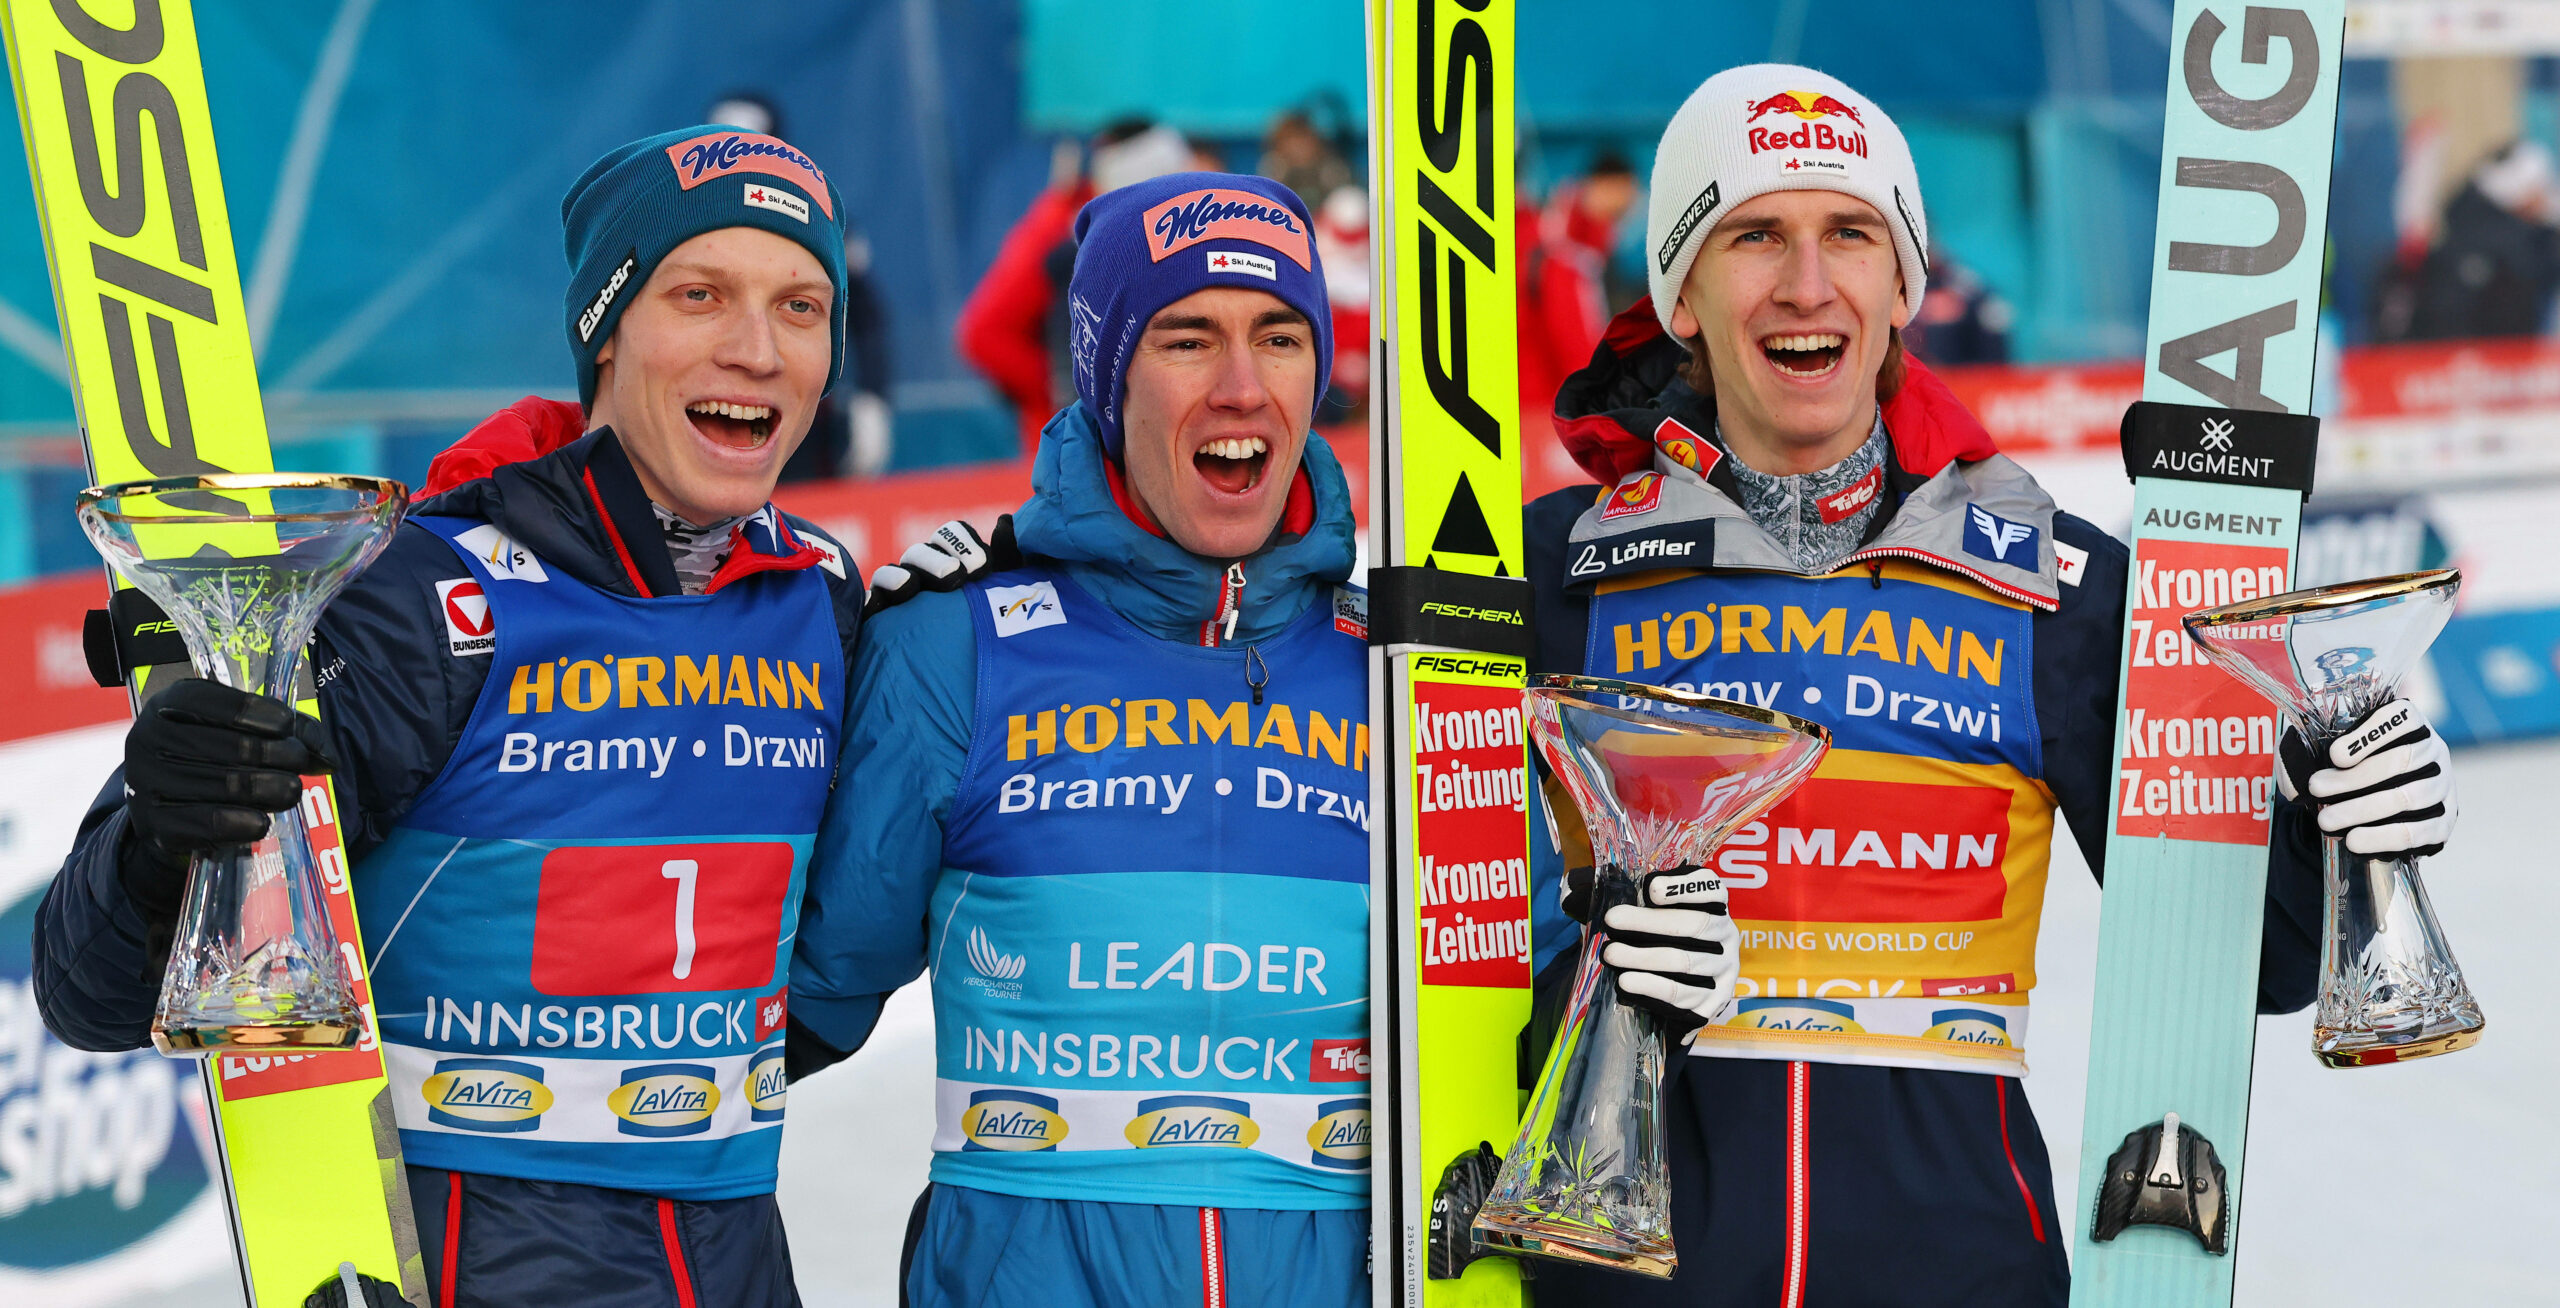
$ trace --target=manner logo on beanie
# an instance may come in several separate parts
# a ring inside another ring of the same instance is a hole
[[[1697,251],[1718,222],[1758,197],[1780,190],[1833,190],[1865,201],[1886,221],[1902,277],[1906,307],[1916,316],[1928,276],[1926,219],[1913,160],[1899,128],[1874,103],[1831,76],[1795,65],[1761,64],[1725,70],[1704,81],[1675,114],[1657,147],[1648,217],[1648,246],[1655,254],[1648,271],[1653,304],[1666,330]]]
[[[1265,178],[1217,173],[1185,173],[1162,176],[1103,194],[1085,205],[1076,222],[1077,255],[1068,291],[1068,349],[1078,401],[1095,423],[1105,449],[1116,460],[1124,444],[1123,412],[1129,364],[1147,324],[1165,307],[1207,287],[1232,286],[1265,292],[1305,316],[1317,366],[1315,396],[1320,398],[1328,384],[1333,345],[1329,303],[1305,205],[1293,192]]]
[[[621,146],[598,159],[570,188],[562,202],[565,251],[571,271],[566,300],[571,350],[577,366],[581,403],[594,402],[597,354],[612,334],[621,315],[669,252],[698,235],[728,227],[755,227],[795,241],[815,257],[832,285],[830,389],[843,367],[846,277],[839,197],[829,180],[806,155],[778,138],[710,124],[660,134]]]

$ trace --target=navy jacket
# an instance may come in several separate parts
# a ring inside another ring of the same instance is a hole
[[[358,867],[444,766],[479,697],[489,660],[451,657],[436,582],[461,575],[451,545],[422,528],[403,524],[384,553],[324,610],[309,657],[331,753],[341,764],[334,778],[347,855]],[[87,1050],[119,1050],[145,1045],[165,961],[150,948],[150,925],[122,889],[116,869],[127,826],[122,770],[116,770],[84,818],[73,850],[39,905],[33,943],[33,990],[45,1023],[64,1043]],[[413,504],[413,513],[480,519],[493,524],[552,566],[608,592],[641,597],[682,593],[646,493],[612,430],[598,429],[531,459],[507,463]],[[849,553],[810,524],[790,517],[792,531],[833,553],[825,569],[848,667],[855,647],[864,592]],[[511,416],[541,415],[521,404],[482,431]],[[837,1041],[868,1036],[868,1019]],[[556,405],[554,420],[575,413]],[[792,1044],[804,1039],[794,1020]]]

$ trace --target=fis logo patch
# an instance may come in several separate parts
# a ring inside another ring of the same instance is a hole
[[[1041,1152],[1054,1151],[1069,1133],[1069,1126],[1059,1112],[1056,1098],[1024,1090],[998,1088],[974,1091],[960,1119],[963,1142],[961,1151]]]
[[[1663,477],[1659,472],[1646,472],[1622,483],[1610,493],[1600,514],[1600,521],[1607,521],[1640,515],[1654,511],[1660,505]]]
[[[498,1059],[458,1058],[439,1060],[421,1087],[431,1123],[448,1128],[481,1133],[517,1133],[538,1130],[541,1117],[554,1103],[554,1094],[544,1083],[541,1066]]]
[[[1259,1139],[1260,1127],[1250,1116],[1250,1104],[1242,1100],[1202,1095],[1168,1095],[1140,1100],[1137,1114],[1124,1129],[1124,1136],[1131,1145],[1140,1148],[1175,1147],[1223,1147],[1250,1148]]]
[[[484,589],[478,581],[466,577],[436,582],[439,603],[447,629],[450,653],[457,657],[486,656],[494,650],[494,619]]]
[[[2003,518],[1975,504],[1968,504],[1963,541],[1965,551],[1980,558],[2033,571],[2037,565],[2039,531],[2035,527]]]
[[[1657,427],[1654,436],[1656,446],[1670,461],[1703,477],[1709,474],[1722,458],[1722,452],[1675,419],[1666,417]]]
[[[1817,502],[1822,521],[1827,524],[1836,524],[1854,515],[1873,502],[1881,491],[1883,465],[1879,464],[1856,482],[1831,495],[1824,497]]]
[[[1209,251],[1206,256],[1206,267],[1209,272],[1252,276],[1276,282],[1278,274],[1276,260],[1240,251]]]
[[[748,1070],[748,1092],[751,1122],[780,1122],[784,1118],[788,1089],[788,1082],[783,1048],[776,1046],[759,1052],[751,1059]]]
[[[457,544],[474,555],[493,579],[545,583],[548,579],[547,572],[537,557],[507,536],[494,525],[483,524],[460,533],[455,539]]]
[[[779,188],[748,182],[743,189],[744,205],[780,212],[804,224],[809,221],[809,207],[806,201]]]
[[[634,1067],[624,1070],[621,1085],[607,1096],[607,1107],[620,1120],[616,1127],[622,1134],[655,1138],[690,1136],[708,1132],[720,1097],[713,1069],[707,1065],[672,1063]]]
[[[1053,581],[1041,581],[1030,585],[986,588],[985,595],[991,609],[996,634],[1000,639],[1047,626],[1063,625],[1066,621]]]
[[[1369,1105],[1367,1099],[1344,1099],[1320,1102],[1317,1106],[1317,1120],[1310,1126],[1306,1137],[1312,1152],[1309,1162],[1317,1167],[1343,1171],[1365,1171],[1369,1169],[1371,1150],[1371,1127]]]

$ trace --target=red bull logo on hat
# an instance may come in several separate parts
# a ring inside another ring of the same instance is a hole
[[[688,191],[705,182],[736,173],[760,173],[787,181],[804,191],[830,218],[834,217],[828,185],[821,170],[808,157],[778,138],[751,133],[721,132],[692,138],[667,147],[666,153],[677,174],[680,187]]]
[[[1302,270],[1313,270],[1308,231],[1288,207],[1247,191],[1211,188],[1177,195],[1145,211],[1142,216],[1151,261],[1158,262],[1179,251],[1212,239],[1240,239],[1258,243],[1292,259]]]
[[[1751,126],[1746,134],[1752,154],[1775,149],[1831,150],[1864,158],[1869,154],[1863,119],[1859,109],[1829,94],[1803,91],[1781,91],[1761,100],[1747,102],[1746,125],[1758,123],[1761,118],[1774,113],[1800,120],[1792,127],[1782,123],[1771,127]],[[1859,128],[1855,132],[1826,120],[1840,119]]]

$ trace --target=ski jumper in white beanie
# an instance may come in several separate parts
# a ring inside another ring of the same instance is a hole
[[[1648,230],[1648,273],[1653,307],[1668,332],[1677,298],[1703,240],[1722,217],[1760,195],[1782,190],[1831,190],[1863,199],[1887,220],[1899,266],[1906,309],[1916,318],[1928,275],[1927,228],[1914,161],[1902,134],[1881,108],[1834,77],[1796,65],[1758,64],[1728,69],[1709,78],[1683,103],[1660,138],[1651,179]]]

